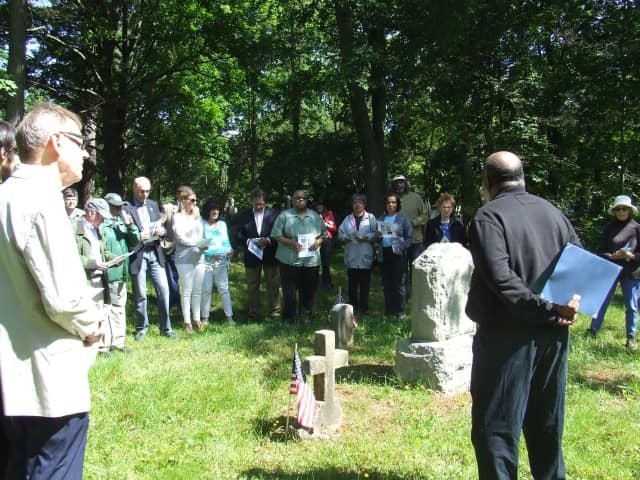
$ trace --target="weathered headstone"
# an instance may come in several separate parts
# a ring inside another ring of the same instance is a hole
[[[317,406],[314,424],[314,433],[332,433],[341,425],[343,412],[339,400],[335,394],[335,369],[348,365],[348,351],[340,349],[335,349],[335,333],[331,330],[320,330],[315,332],[315,338],[314,355],[306,358],[303,363],[305,374],[313,376],[315,397]]]
[[[341,348],[347,347],[353,345],[353,331],[354,327],[353,318],[353,306],[349,304],[339,303],[333,306],[330,311],[330,327],[335,333],[335,339],[336,347]]]
[[[464,312],[473,266],[470,253],[459,243],[438,243],[432,245],[415,260],[413,265],[411,317],[412,332],[411,339],[399,339],[396,357],[396,373],[406,381],[422,383],[435,390],[451,394],[468,386],[472,356],[472,335],[475,331],[475,325]]]

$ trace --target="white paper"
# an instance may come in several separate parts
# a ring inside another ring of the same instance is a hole
[[[248,251],[261,260],[263,259],[264,250],[257,244],[258,239],[251,239],[248,243]]]
[[[377,223],[377,229],[381,232],[383,237],[388,238],[397,238],[398,225],[394,222],[381,222],[381,221]]]
[[[313,245],[315,241],[316,235],[312,233],[306,234],[298,234],[298,244],[302,245],[302,249],[298,253],[298,258],[304,258],[311,257],[315,256],[315,251],[309,250],[309,248]]]
[[[132,251],[129,252],[116,257],[104,263],[104,264],[106,268],[110,268],[118,264],[123,261],[134,253],[133,249]]]

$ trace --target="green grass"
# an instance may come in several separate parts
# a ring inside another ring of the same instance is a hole
[[[399,381],[393,373],[396,340],[408,336],[409,328],[377,315],[366,316],[356,331],[354,347],[350,349],[350,366],[337,372],[337,390],[344,412],[344,421],[337,437],[325,440],[282,441],[272,434],[295,410],[288,391],[293,346],[297,342],[303,357],[312,353],[313,331],[326,326],[326,314],[335,294],[321,293],[313,325],[286,328],[279,323],[243,323],[236,327],[225,326],[219,303],[214,305],[213,323],[205,333],[170,341],[159,337],[155,324],[144,342],[136,343],[127,338],[135,353],[98,360],[91,372],[93,402],[84,476],[89,479],[468,479],[476,478],[475,459],[469,438],[471,401],[467,392],[449,398]],[[624,316],[618,293],[597,339],[584,336],[589,320],[584,318],[573,328],[564,445],[569,479],[606,479],[625,480],[640,479],[640,352],[628,353],[624,347]],[[244,299],[243,269],[240,263],[233,263],[231,275],[233,302],[241,322]],[[373,277],[371,310],[377,313],[382,309],[380,278]],[[530,479],[525,447],[523,441],[519,478]],[[339,257],[334,261],[335,283],[347,285]],[[178,314],[171,316],[177,331],[182,334]]]

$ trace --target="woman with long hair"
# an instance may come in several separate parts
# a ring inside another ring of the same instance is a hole
[[[204,257],[203,253],[207,246],[203,240],[203,229],[196,203],[197,197],[191,188],[185,187],[180,194],[178,212],[173,215],[172,228],[176,240],[175,257],[175,263],[178,270],[182,312],[185,332],[189,334],[193,334],[193,326],[200,331],[205,329],[200,321],[201,311],[201,300],[204,272]]]

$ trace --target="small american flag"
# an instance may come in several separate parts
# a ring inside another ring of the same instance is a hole
[[[289,393],[297,396],[298,417],[297,418],[299,425],[308,428],[313,428],[315,412],[315,397],[312,389],[306,381],[306,377],[302,369],[302,363],[296,347],[293,359],[291,381],[289,389]]]

